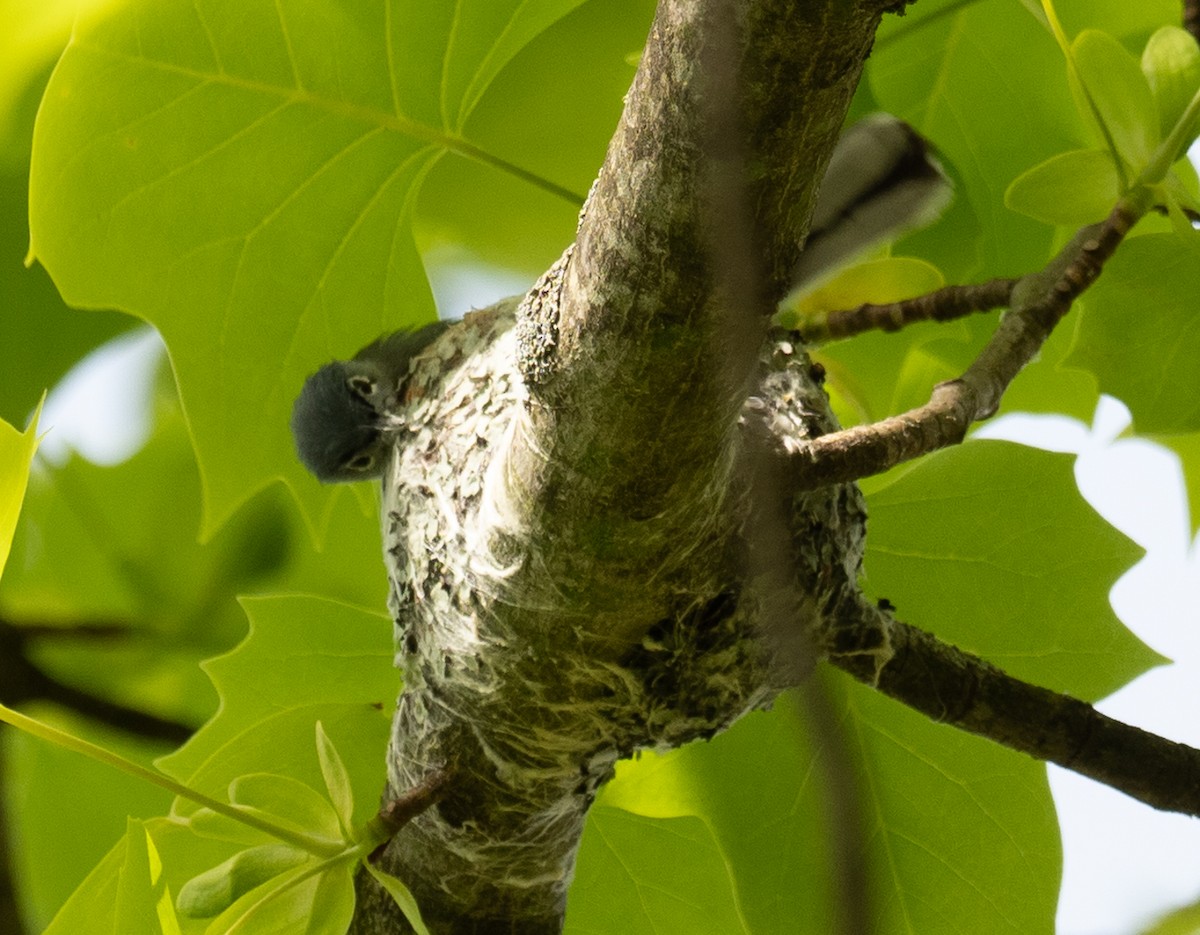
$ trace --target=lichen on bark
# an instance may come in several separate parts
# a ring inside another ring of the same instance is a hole
[[[766,294],[782,297],[823,167],[837,135],[880,14],[878,6],[825,2],[663,0],[632,89],[572,246],[529,295],[471,315],[432,346],[412,377],[395,461],[384,483],[384,534],[399,664],[406,678],[389,749],[387,796],[400,793],[439,768],[453,766],[455,777],[442,801],[403,829],[381,856],[382,865],[412,886],[433,933],[558,932],[587,808],[620,757],[711,736],[800,678],[822,643],[838,638],[829,625],[854,584],[861,555],[864,508],[853,485],[793,495],[759,481],[786,460],[789,444],[834,428],[827,400],[802,349],[778,341],[747,352],[721,343],[722,297],[709,252],[713,222],[705,194],[704,45],[719,16],[739,30],[738,81],[745,106],[751,210],[765,245]],[[403,932],[407,928],[375,885],[363,877],[355,932]],[[765,513],[782,515],[787,533],[782,564],[755,530]],[[787,617],[810,649],[792,653],[788,635],[763,622]],[[882,638],[862,651],[887,654]]]

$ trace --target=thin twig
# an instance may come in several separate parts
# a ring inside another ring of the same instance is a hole
[[[796,489],[810,489],[848,481],[880,473],[896,465],[963,440],[970,424],[994,415],[1009,384],[1038,351],[1075,300],[1096,278],[1127,232],[1148,209],[1145,201],[1128,195],[1121,200],[1103,223],[1083,228],[1042,271],[1023,277],[1012,291],[1010,314],[1002,320],[990,341],[960,378],[937,385],[928,403],[903,414],[817,438],[800,447],[792,459]]]
[[[377,814],[377,819],[387,830],[390,838],[416,817],[442,800],[448,791],[455,775],[454,768],[447,767],[435,771],[415,786],[387,802]]]
[[[886,304],[864,304],[852,309],[831,311],[816,314],[805,320],[792,333],[799,342],[811,345],[849,337],[873,330],[894,332],[914,323],[927,321],[946,322],[969,315],[1007,306],[1018,280],[1014,278],[997,278],[984,283],[969,285],[951,285],[914,298]]]
[[[873,655],[832,651],[829,661],[859,680],[937,721],[971,732],[1044,761],[1052,762],[1123,792],[1156,809],[1200,816],[1200,751],[1106,716],[1084,701],[1016,679],[996,667],[913,626],[890,619],[886,612],[861,599],[857,608],[844,608],[847,617],[857,614],[863,627],[876,630],[882,625],[889,631],[892,658],[879,668]]]

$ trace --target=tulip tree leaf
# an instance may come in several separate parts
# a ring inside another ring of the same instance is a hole
[[[1182,236],[1172,233],[1131,238],[1106,265],[1103,275],[1085,297],[1075,342],[1067,363],[1094,373],[1101,390],[1122,400],[1132,411],[1136,430],[1145,433],[1189,433],[1200,429],[1200,322],[1195,303],[1200,291],[1200,234],[1192,233]]]
[[[362,824],[371,814],[384,780],[382,775],[391,711],[399,692],[398,674],[393,667],[392,629],[386,617],[336,602],[303,596],[243,598],[251,624],[250,636],[231,652],[204,665],[224,703],[216,716],[177,752],[159,761],[164,771],[198,789],[223,798],[229,783],[238,778],[242,788],[249,788],[247,775],[269,771],[315,790],[325,786],[313,738],[317,720],[337,743],[353,783],[353,801],[366,804],[354,823]],[[338,834],[338,818],[321,798],[328,834]]]
[[[831,671],[817,680],[834,712],[835,735],[814,729],[802,697],[784,696],[770,713],[753,713],[711,742],[623,764],[599,804],[632,812],[659,823],[658,835],[664,837],[683,816],[696,816],[728,863],[746,930],[759,935],[823,935],[836,930],[841,882],[831,870],[831,843],[848,832],[831,821],[831,788],[815,750],[836,742],[853,765],[856,789],[839,791],[861,822],[866,840],[869,914],[877,935],[954,935],[963,931],[1051,934],[1062,855],[1044,766],[989,742],[938,724]],[[589,857],[601,863],[596,887],[657,889],[662,866],[673,867],[681,854],[711,846],[680,834],[672,852],[639,852],[637,839],[616,836],[595,821],[586,829],[579,873]],[[714,914],[724,912],[725,888],[716,884],[706,904]],[[571,895],[568,929],[586,904]],[[598,923],[581,931],[609,932]]]
[[[871,531],[864,565],[869,591],[896,604],[899,616],[991,661],[1018,677],[1089,700],[1097,700],[1162,661],[1117,619],[1106,597],[1113,584],[1140,556],[1141,550],[1098,516],[1077,491],[1068,457],[1005,442],[978,441],[931,455],[869,496]]]
[[[1121,183],[1112,155],[1105,150],[1087,149],[1061,153],[1033,167],[1013,181],[1005,196],[1006,205],[1016,211],[1047,223],[1080,226],[1101,221],[1107,216],[1122,193]]]
[[[578,207],[575,194],[488,151],[464,136],[464,124],[506,64],[534,37],[580,4],[581,0],[482,0],[456,5],[405,3],[367,5],[329,0],[281,4],[259,0],[237,4],[175,0],[82,17],[48,87],[36,129],[31,184],[32,250],[73,306],[119,308],[154,323],[166,340],[196,445],[206,496],[205,530],[212,532],[250,493],[283,476],[316,522],[329,497],[298,467],[288,435],[289,408],[306,374],[332,357],[348,356],[382,332],[431,319],[435,310],[411,225],[424,176],[443,158],[467,159],[559,195],[570,208]]]

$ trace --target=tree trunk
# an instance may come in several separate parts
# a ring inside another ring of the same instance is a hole
[[[837,608],[854,599],[865,512],[856,488],[847,484],[792,496],[779,481],[791,443],[835,428],[825,396],[802,349],[766,339],[768,310],[785,292],[824,167],[840,129],[884,4],[774,0],[662,0],[623,114],[571,246],[528,296],[474,314],[439,340],[412,378],[404,414],[408,427],[384,486],[384,527],[398,655],[405,680],[389,751],[387,798],[397,796],[439,768],[455,773],[445,798],[402,830],[382,854],[381,865],[410,884],[432,933],[558,933],[587,808],[618,760],[644,748],[670,748],[715,733],[801,679],[814,660],[810,646],[836,641]],[[745,213],[743,254],[754,257],[753,295],[742,295],[721,261],[730,206]],[[393,933],[409,930],[385,894],[364,876],[354,932]],[[721,183],[733,178],[734,201],[721,201]],[[864,652],[886,654],[885,642],[868,640]],[[732,307],[750,307],[755,314],[731,318]]]

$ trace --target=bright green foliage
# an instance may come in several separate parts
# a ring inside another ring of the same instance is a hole
[[[167,342],[194,438],[206,492],[206,528],[211,531],[246,497],[276,477],[285,476],[311,516],[320,517],[326,497],[289,455],[288,414],[303,377],[332,356],[348,356],[383,331],[429,319],[435,311],[411,229],[421,183],[446,154],[508,172],[565,197],[564,213],[577,205],[573,192],[514,167],[464,136],[464,127],[498,73],[529,40],[577,6],[580,0],[477,2],[456,11],[449,6],[404,2],[388,8],[326,2],[287,6],[256,0],[233,9],[221,4],[143,3],[112,17],[95,16],[80,24],[52,80],[39,119],[31,184],[33,253],[50,270],[68,302],[89,307],[117,306],[155,323]],[[154,221],[164,209],[176,217],[168,232]]]
[[[67,682],[203,728],[182,750],[158,760],[170,776],[305,838],[318,854],[179,799],[171,819],[162,792],[24,736],[5,740],[5,789],[30,927],[39,931],[92,864],[101,862],[63,907],[48,934],[220,932],[240,918],[245,931],[340,932],[353,909],[351,878],[381,788],[390,710],[398,691],[372,491],[321,489],[296,466],[285,423],[304,375],[390,329],[434,314],[428,282],[477,257],[532,279],[562,250],[613,127],[653,10],[652,0],[465,0],[459,3],[129,1],[89,6],[43,100],[32,164],[33,250],[72,305],[122,312],[69,312],[38,269],[24,271],[28,131],[42,72],[66,34],[62,4],[45,4],[0,40],[0,416],[21,425],[43,391],[84,353],[141,317],[163,332],[184,409],[159,399],[153,439],[130,463],[106,470],[76,460],[33,474],[0,596],[5,621],[59,624],[68,636],[38,644],[38,658]],[[624,765],[590,818],[570,902],[570,931],[741,932],[822,935],[834,927],[830,795],[815,749],[846,743],[868,841],[873,918],[879,933],[1052,932],[1060,857],[1053,809],[1039,764],[936,724],[834,674],[822,674],[841,740],[815,732],[788,698],[709,743]],[[1062,0],[1060,46],[1039,3],[924,0],[884,22],[853,112],[886,109],[907,118],[934,141],[958,194],[941,222],[805,296],[802,315],[1040,267],[1071,225],[1097,220],[1165,145],[1190,139],[1200,64],[1194,41],[1177,30],[1178,0]],[[1139,554],[1078,499],[1066,459],[997,443],[973,443],[869,484],[871,519],[865,588],[896,603],[901,616],[1039,683],[1097,699],[1161,660],[1114,619],[1106,591]],[[1193,504],[1200,503],[1200,427],[1194,345],[1197,247],[1179,208],[1198,206],[1196,175],[1177,163],[1156,191],[1172,216],[1148,217],[1006,396],[1003,407],[1090,417],[1102,390],[1130,405],[1138,433],[1155,433],[1182,456]],[[958,375],[994,330],[996,314],[834,343],[819,350],[839,414],[848,422],[880,418],[926,402],[932,384]],[[143,763],[162,752],[49,710],[46,718]],[[77,638],[75,627],[110,621],[129,630],[114,642]],[[416,908],[403,883],[370,868],[403,907]],[[6,21],[33,13],[0,0]]]
[[[142,822],[131,819],[127,833],[125,859],[120,872],[115,907],[114,930],[131,935],[180,935],[181,931],[175,910],[173,897],[164,877],[162,861],[148,830]]]
[[[279,844],[262,844],[236,853],[226,861],[189,880],[180,891],[177,902],[179,913],[190,918],[210,918],[216,916],[244,894],[271,879],[305,862],[308,856],[305,852],[289,845]]]
[[[1200,202],[1191,165],[1168,166],[1180,159],[1196,134],[1192,128],[1200,125],[1200,50],[1191,35],[1176,27],[1162,27],[1147,42],[1139,64],[1113,35],[1093,29],[1082,31],[1068,47],[1063,34],[1055,32],[1066,57],[1077,109],[1104,148],[1071,150],[1049,158],[1015,179],[1004,194],[1007,207],[1044,222],[1077,226],[1101,221],[1112,209],[1118,199],[1140,182],[1159,185],[1162,200],[1174,209],[1178,202],[1195,209]],[[1181,217],[1179,227],[1191,229]]]
[[[354,801],[352,780],[343,760],[324,729],[323,725],[318,721],[316,726],[317,748],[319,762],[329,800],[334,808],[342,836],[347,837],[351,835],[354,822]]]
[[[738,909],[728,865],[707,823],[693,816],[651,819],[601,805],[592,810],[580,857],[581,867],[572,891],[566,935],[599,935],[619,931],[675,931],[709,935],[740,935],[751,932]]]
[[[1190,102],[1200,87],[1200,46],[1190,34],[1177,26],[1164,26],[1155,32],[1147,43],[1142,55],[1141,66],[1152,91],[1159,116],[1161,134],[1165,137],[1183,116]],[[1189,141],[1197,135],[1193,131],[1186,134]]]
[[[910,298],[938,288],[945,284],[943,276],[935,266],[919,258],[889,256],[853,264],[811,290],[788,297],[781,306],[779,320],[784,326],[795,327],[797,322],[823,312],[852,308],[864,303],[880,303]]]
[[[1085,115],[1089,112],[1096,118],[1096,130],[1100,137],[1111,146],[1118,161],[1118,169],[1131,179],[1148,163],[1160,140],[1158,117],[1149,84],[1137,61],[1114,36],[1091,28],[1080,33],[1069,49],[1087,99],[1087,106],[1079,106]]]
[[[1095,372],[1102,390],[1128,402],[1138,430],[1147,433],[1182,433],[1200,431],[1200,332],[1197,328],[1196,296],[1200,294],[1200,233],[1148,235],[1132,239],[1112,260],[1102,278],[1085,299],[1077,338],[1069,363]]]
[[[1184,467],[1184,479],[1188,502],[1190,506],[1191,531],[1194,535],[1200,528],[1200,470],[1196,470],[1194,466],[1200,464],[1200,432],[1183,435],[1174,434],[1157,438],[1157,441],[1173,451],[1179,456]]]
[[[948,641],[985,657],[1016,676],[1090,700],[1101,698],[1162,660],[1121,625],[1107,602],[1108,588],[1141,556],[1141,550],[1106,523],[1079,497],[1068,457],[1004,442],[979,441],[934,454],[880,486],[870,495],[871,525],[866,562],[869,591],[896,604],[900,618],[916,622]]]
[[[416,935],[430,935],[419,915],[419,909],[414,898],[409,890],[395,877],[382,871],[371,862],[366,862],[364,866],[374,879],[381,884],[404,913],[409,922],[414,928]]]
[[[848,833],[830,823],[830,791],[815,751],[830,741],[843,746],[858,764],[857,788],[846,791],[859,810],[871,848],[870,907],[880,933],[914,935],[968,932],[1051,933],[1059,869],[1059,847],[1053,808],[1043,769],[1027,758],[936,724],[866,689],[830,678],[824,688],[839,717],[834,738],[815,733],[796,700],[786,696],[773,713],[752,715],[712,742],[623,765],[601,801],[660,821],[663,840],[682,816],[695,816],[710,833],[699,838],[706,851],[715,848],[732,873],[738,903],[726,909],[725,887],[710,886],[717,896],[706,903],[714,913],[741,911],[748,931],[773,935],[825,935],[834,929],[834,880],[830,868],[830,837]],[[600,843],[613,838],[607,824],[595,822],[585,834],[584,855],[600,862],[606,876],[624,880],[623,853],[608,854]],[[668,868],[696,858],[698,829],[690,838],[679,835],[658,863]],[[685,898],[686,879],[669,873],[662,881],[649,868],[634,882]],[[604,919],[599,907],[571,901],[568,929],[586,905]],[[596,923],[589,931],[616,931]]]
[[[355,782],[354,799],[367,805],[354,822],[361,825],[371,814],[383,782],[383,752],[400,680],[392,666],[391,625],[384,616],[331,601],[302,596],[243,599],[251,624],[251,634],[239,648],[204,665],[224,702],[217,715],[178,752],[159,761],[165,772],[211,794],[223,795],[229,783],[268,767],[272,773],[289,776],[313,789],[325,787],[321,764],[313,749],[314,723],[319,720],[338,747]],[[337,814],[330,813],[331,829],[338,828]]]
[[[1200,927],[1200,901],[1179,909],[1158,920],[1152,925],[1140,932],[1139,935],[1194,935]]]
[[[0,419],[0,574],[4,569],[9,555],[18,517],[27,488],[30,466],[37,444],[37,419],[35,415],[27,429],[22,433]]]
[[[151,910],[174,921],[174,902],[162,909],[163,871],[180,879],[178,908],[185,920],[183,931],[207,933],[301,931],[317,935],[337,935],[345,930],[354,906],[353,870],[382,840],[354,829],[354,780],[371,782],[367,790],[377,790],[381,781],[364,764],[381,765],[390,705],[374,699],[376,690],[396,690],[384,626],[376,615],[345,610],[318,614],[324,622],[338,621],[335,639],[320,624],[305,631],[308,653],[342,654],[354,665],[355,677],[327,671],[306,679],[311,694],[289,707],[261,678],[258,685],[234,677],[220,716],[165,764],[178,772],[213,745],[218,747],[219,768],[207,761],[187,779],[188,794],[176,804],[176,814],[189,814],[190,841],[172,833],[159,858],[152,839],[133,830],[109,861],[121,860],[120,882],[150,874],[155,901],[120,899],[111,905],[111,917],[96,909],[82,931],[141,931]],[[276,623],[283,615],[289,624],[301,619],[314,598],[267,599],[246,645],[212,664],[216,685],[246,663],[258,671],[289,637]],[[321,722],[317,720],[315,763],[306,763],[291,725],[298,720],[311,728],[313,713],[338,721],[338,735],[349,739],[355,770],[352,774]],[[226,807],[211,799],[197,811],[188,803],[201,801],[223,772],[243,759],[271,763],[276,772],[243,772],[229,780]],[[111,883],[106,872],[91,875],[64,908],[49,931],[68,931],[80,900],[99,898]],[[221,859],[203,861],[194,873],[196,855],[208,853],[202,841],[219,842]],[[314,768],[332,801],[299,776],[312,777]],[[383,635],[384,652],[372,651],[372,632]],[[285,662],[303,664],[305,648]],[[392,880],[389,888],[404,895],[403,883]],[[264,719],[257,706],[267,706],[275,715]],[[342,676],[321,688],[320,677]],[[344,638],[356,628],[362,633],[358,640]],[[373,813],[368,809],[359,821],[364,827]],[[272,741],[283,755],[272,757]],[[259,732],[265,723],[270,741]],[[249,688],[254,703],[244,703]],[[410,895],[401,907],[412,909]],[[191,923],[205,919],[202,930]]]
[[[1125,188],[1111,154],[1103,149],[1081,149],[1061,153],[1035,166],[1017,178],[1006,192],[1005,204],[1013,210],[1047,223],[1079,226],[1099,222],[1107,216]]]

